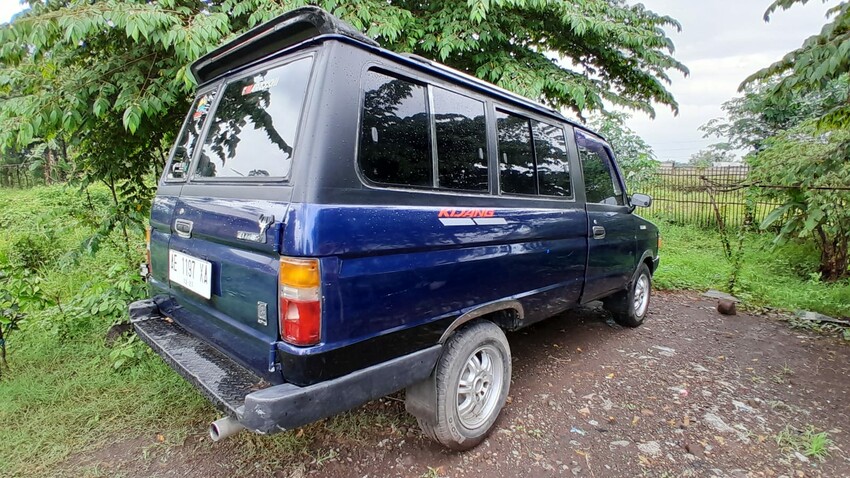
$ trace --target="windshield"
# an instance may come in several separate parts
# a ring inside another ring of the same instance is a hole
[[[194,174],[196,178],[286,178],[290,172],[296,134],[306,93],[312,62],[312,58],[304,58],[275,68],[261,71],[228,84],[223,91],[208,132]]]

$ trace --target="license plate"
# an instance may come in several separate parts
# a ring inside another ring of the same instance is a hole
[[[169,280],[207,299],[211,298],[211,274],[212,264],[208,261],[203,260],[174,250],[169,250]]]

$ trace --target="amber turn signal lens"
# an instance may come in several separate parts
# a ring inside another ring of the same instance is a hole
[[[296,288],[307,288],[318,287],[320,283],[319,268],[319,264],[317,259],[301,259],[282,257],[280,263],[280,284]]]

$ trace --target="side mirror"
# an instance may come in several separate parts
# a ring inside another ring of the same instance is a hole
[[[636,207],[640,207],[647,208],[651,206],[652,200],[651,196],[644,194],[633,194],[630,198],[630,202],[632,206]]]

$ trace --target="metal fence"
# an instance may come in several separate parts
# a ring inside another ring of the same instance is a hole
[[[653,196],[653,205],[643,214],[649,218],[660,219],[675,223],[692,224],[705,227],[716,226],[718,213],[726,225],[739,225],[747,218],[747,193],[752,194],[748,185],[748,168],[744,166],[701,168],[665,164],[657,172],[641,183],[630,185],[632,191],[645,193]],[[769,200],[756,192],[751,213],[751,219],[756,225],[781,204]]]

